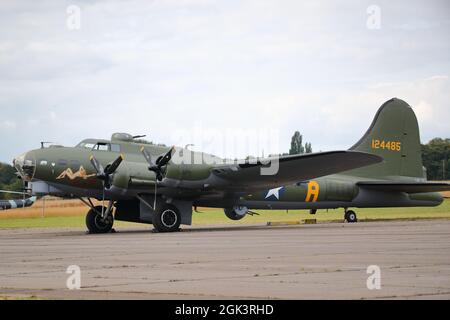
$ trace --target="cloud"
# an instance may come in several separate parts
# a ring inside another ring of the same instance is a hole
[[[245,129],[272,128],[279,132],[280,142],[277,150],[265,150],[266,153],[288,151],[290,138],[295,130],[300,130],[317,151],[349,147],[365,131],[377,109],[386,99],[396,96],[409,102],[418,113],[424,140],[437,136],[450,137],[450,129],[443,119],[448,116],[450,62],[448,54],[450,47],[448,40],[450,15],[446,2],[434,1],[430,3],[403,1],[395,3],[380,1],[382,23],[380,30],[373,31],[366,29],[367,9],[371,2],[349,1],[344,4],[331,1],[287,1],[280,5],[278,1],[228,1],[220,3],[205,0],[166,1],[46,1],[37,4],[13,1],[1,1],[0,8],[0,109],[3,115],[0,129],[7,138],[0,141],[0,160],[6,161],[16,154],[39,146],[39,141],[46,140],[72,145],[87,137],[108,138],[113,132],[120,131],[149,135],[150,140],[171,144],[171,129],[191,130],[194,123],[224,132],[228,129]],[[79,5],[81,12],[81,29],[70,31],[66,25],[68,5]],[[5,121],[13,121],[17,126],[6,129]],[[191,143],[187,134],[181,144]]]
[[[326,122],[327,132],[323,131],[322,139],[318,142],[322,144],[324,149],[331,149],[333,145],[349,146],[362,136],[381,104],[391,98],[396,97],[404,100],[411,105],[417,116],[421,133],[422,142],[426,142],[435,137],[450,137],[450,129],[445,119],[450,119],[450,82],[448,76],[442,76],[438,75],[416,80],[393,83],[380,83],[369,86],[356,93],[345,93],[338,95],[337,99],[318,108],[317,112],[324,112],[323,119],[334,119]],[[330,143],[323,143],[326,139]]]
[[[15,129],[17,125],[16,124],[15,122],[11,121],[3,121],[1,122],[0,123],[0,130],[10,130]]]

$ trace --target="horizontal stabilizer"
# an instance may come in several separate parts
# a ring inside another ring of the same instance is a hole
[[[450,183],[434,183],[430,182],[418,183],[406,183],[384,182],[360,182],[356,184],[362,188],[378,191],[393,192],[418,193],[438,192],[443,191],[450,191]]]

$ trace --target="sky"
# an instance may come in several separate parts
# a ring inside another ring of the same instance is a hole
[[[40,146],[40,140],[71,146],[86,138],[109,138],[113,132],[128,132],[135,135],[146,134],[148,140],[169,145],[195,144],[191,148],[230,158],[285,152],[289,150],[291,137],[297,129],[312,145],[314,151],[340,150],[349,148],[364,134],[379,107],[393,96],[410,103],[418,116],[422,143],[436,137],[450,138],[450,1],[403,1],[355,0],[337,1],[237,0],[211,1],[207,0],[51,1],[1,0],[0,7],[0,161],[10,163],[15,155]]]

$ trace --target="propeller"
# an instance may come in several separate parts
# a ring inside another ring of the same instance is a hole
[[[149,165],[148,169],[154,172],[156,176],[157,181],[162,181],[164,172],[163,167],[166,166],[171,159],[173,154],[174,148],[173,146],[166,154],[165,154],[157,158],[156,162],[153,161],[153,158],[149,152],[143,147],[140,149]]]
[[[164,167],[168,164],[172,157],[175,147],[173,146],[167,153],[163,155],[158,157],[156,161],[155,161],[150,153],[144,147],[140,148],[143,155],[149,165],[148,169],[155,173],[156,178],[155,182],[154,197],[154,203],[153,210],[157,209],[156,208],[156,203],[157,189],[158,181],[163,181],[163,175],[165,171]]]
[[[124,159],[124,156],[121,154],[118,158],[104,168],[101,164],[93,155],[89,158],[92,165],[96,171],[96,177],[103,182],[102,199],[102,219],[104,215],[105,190],[110,189],[112,184],[112,177]]]

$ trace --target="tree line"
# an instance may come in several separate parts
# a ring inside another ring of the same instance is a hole
[[[23,187],[22,182],[16,175],[16,170],[11,165],[0,163],[0,190],[18,191],[20,192]],[[10,199],[17,198],[17,195],[10,194],[6,193],[0,193],[0,199]]]
[[[291,139],[291,146],[289,151],[289,155],[298,154],[305,154],[312,153],[312,144],[308,142],[306,142],[304,146],[303,143],[303,137],[300,133],[299,131],[295,131],[295,132]]]
[[[423,163],[427,171],[427,176],[428,180],[450,180],[450,139],[435,138],[426,144],[422,144],[422,153]]]

